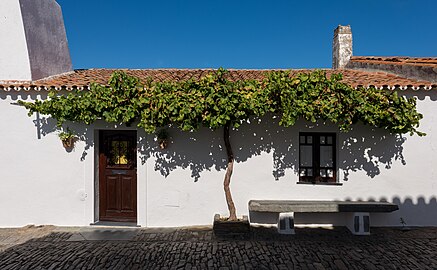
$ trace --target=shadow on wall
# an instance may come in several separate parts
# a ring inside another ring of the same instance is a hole
[[[84,152],[83,150],[81,157],[81,161],[84,161],[87,155],[89,150],[94,144],[94,136],[91,129],[87,126],[82,124],[76,123],[67,122],[62,125],[65,130],[67,127],[77,136],[78,140],[83,141],[85,144]],[[42,115],[38,113],[34,113],[30,118],[35,126],[36,130],[36,135],[38,139],[42,139],[45,136],[54,132],[58,132],[62,131],[56,126],[57,122],[55,119]],[[33,91],[28,93],[24,92],[12,92],[5,95],[1,95],[1,99],[5,100],[8,96],[13,102],[10,104],[14,106],[19,106],[15,101],[21,100],[30,102],[37,99],[42,100],[46,100],[48,92],[43,90],[40,92]],[[66,149],[67,152],[70,152],[75,149]],[[24,108],[22,108],[24,113],[29,112]]]
[[[402,199],[396,196],[389,200],[386,198],[380,198],[378,201],[373,198],[369,198],[365,201],[373,201],[390,202],[399,205],[399,210],[389,213],[371,213],[371,222],[372,226],[437,226],[437,200],[434,196],[428,199],[421,196],[414,200],[411,198]],[[296,224],[315,224],[341,226],[345,225],[348,217],[347,213],[295,213],[295,220]],[[278,217],[278,213],[269,213],[249,212],[249,215],[251,223],[269,224],[273,225],[277,223]]]
[[[364,171],[372,178],[381,173],[381,168],[390,169],[395,161],[406,166],[406,161],[403,155],[403,145],[407,138],[400,135],[392,135],[381,129],[374,129],[361,125],[357,125],[347,133],[340,133],[335,125],[322,123],[306,124],[301,121],[294,127],[286,128],[279,126],[279,118],[270,116],[259,119],[253,119],[236,130],[231,130],[231,142],[236,162],[240,163],[265,153],[271,154],[273,167],[272,176],[277,181],[284,177],[288,169],[296,175],[298,174],[299,160],[299,132],[337,132],[338,146],[337,156],[339,169],[343,171],[343,180],[347,181],[351,172]],[[158,150],[157,143],[151,140],[149,136],[140,140],[140,153],[143,163],[152,156],[155,160],[154,169],[167,178],[175,169],[190,169],[193,180],[198,181],[203,171],[220,170],[225,170],[227,163],[226,151],[224,147],[222,129],[214,130],[203,128],[195,132],[184,132],[170,128],[172,142],[166,150]],[[266,169],[271,168],[270,164],[266,164]]]
[[[195,132],[183,132],[169,127],[170,140],[170,144],[168,148],[161,150],[158,147],[158,143],[152,139],[154,136],[141,137],[139,141],[139,152],[143,165],[152,156],[155,161],[154,169],[167,178],[173,171],[179,168],[188,169],[191,171],[191,176],[197,183],[203,171],[210,171],[214,169],[218,171],[226,168],[226,155],[222,145],[222,139],[220,130],[213,131],[205,128]]]
[[[422,196],[415,198],[407,197],[403,199],[398,197],[393,197],[391,201],[399,206],[399,211],[396,211],[386,216],[380,213],[376,213],[372,215],[372,217],[376,224],[383,224],[387,223],[392,224],[399,224],[399,226],[403,226],[401,222],[405,222],[405,226],[437,226],[437,199],[434,195],[428,199]]]
[[[81,161],[85,160],[90,148],[94,146],[94,135],[91,129],[89,129],[86,125],[75,123],[67,122],[62,125],[63,130],[70,129],[77,137],[77,139],[85,143],[85,146],[80,159]],[[56,126],[57,122],[53,118],[42,116],[38,113],[35,113],[36,117],[33,121],[37,129],[37,135],[40,140],[41,136],[45,136],[50,133],[57,132],[59,133],[61,130]],[[74,148],[72,149],[66,149],[67,152],[71,152]]]
[[[420,91],[414,90],[412,90],[408,89],[410,90],[405,90],[398,92],[399,94],[408,98],[415,97],[420,101],[426,100],[428,98],[433,101],[437,101],[437,94],[435,91],[431,90],[427,91],[419,90]]]
[[[407,139],[400,135],[391,135],[384,130],[356,124],[349,133],[340,133],[335,125],[331,124],[317,123],[313,124],[300,121],[295,126],[287,128],[279,126],[279,119],[271,116],[260,119],[253,119],[236,130],[231,130],[231,140],[236,162],[244,162],[263,153],[271,153],[273,166],[272,175],[275,180],[279,180],[284,177],[287,169],[298,175],[299,147],[298,143],[299,132],[320,131],[337,133],[338,147],[337,156],[339,169],[343,171],[343,180],[347,181],[351,172],[365,171],[367,175],[373,178],[380,173],[382,167],[390,169],[393,163],[398,161],[405,166],[406,161],[403,155],[403,144]],[[155,136],[140,136],[139,147],[139,153],[143,164],[152,156],[155,160],[154,169],[167,178],[175,169],[189,169],[194,181],[199,181],[202,172],[214,170],[219,171],[225,170],[227,162],[226,151],[224,147],[222,129],[214,130],[203,128],[195,132],[183,132],[173,128],[169,129],[173,141],[167,149],[159,150],[152,138]],[[80,160],[85,160],[89,150],[94,144],[94,131],[85,125],[65,122],[64,127],[70,127],[86,145]],[[56,120],[37,114],[34,123],[36,127],[38,138],[57,131]],[[30,92],[26,93],[21,92],[11,93],[6,94],[14,101],[19,99],[31,101],[37,98],[43,99],[47,98],[47,93]],[[1,99],[5,99],[4,94]]]
[[[390,169],[394,161],[399,161],[402,165],[406,165],[406,161],[403,155],[403,145],[407,139],[400,134],[388,134],[384,129],[377,129],[362,125],[356,125],[349,133],[340,133],[338,142],[339,148],[339,167],[343,172],[343,181],[348,181],[351,172],[361,171],[365,171],[367,175],[372,178],[379,174],[380,174],[381,168]]]

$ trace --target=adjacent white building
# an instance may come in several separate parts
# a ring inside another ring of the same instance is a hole
[[[55,0],[1,0],[0,5],[0,38],[9,42],[0,42],[0,227],[16,227],[31,224],[77,225],[86,226],[100,221],[129,222],[145,227],[200,225],[212,224],[214,213],[228,214],[222,185],[227,160],[220,130],[201,129],[193,134],[170,128],[171,142],[167,149],[160,150],[154,136],[132,126],[120,126],[99,122],[89,126],[76,123],[65,124],[80,136],[73,149],[65,149],[58,137],[54,119],[44,115],[35,114],[29,117],[26,109],[16,104],[18,100],[30,101],[47,98],[48,90],[55,89],[62,93],[79,89],[87,91],[91,81],[105,83],[113,71],[105,69],[72,70],[61,10]],[[352,56],[352,36],[350,27],[340,27],[335,30],[333,56],[334,69],[326,72],[343,72],[345,81],[353,85],[372,85],[410,97],[417,97],[417,108],[424,116],[419,130],[428,134],[424,137],[390,134],[383,130],[357,124],[350,133],[341,133],[335,125],[328,123],[309,124],[302,121],[290,128],[281,128],[274,116],[246,124],[230,135],[236,158],[231,187],[238,215],[249,215],[248,202],[253,199],[336,200],[388,201],[399,205],[399,211],[381,214],[371,214],[372,226],[399,226],[401,217],[409,226],[437,226],[437,187],[435,163],[437,150],[437,62],[437,58],[363,57]],[[144,79],[150,76],[157,80],[170,79],[179,80],[193,76],[198,78],[212,70],[165,70],[127,70],[128,73]],[[344,225],[342,214],[297,214],[296,223]],[[262,72],[256,70],[230,70],[230,77],[262,78]],[[252,222],[271,223],[277,219],[274,215],[252,216]],[[317,148],[318,165],[310,163]],[[317,181],[311,180],[317,172]]]

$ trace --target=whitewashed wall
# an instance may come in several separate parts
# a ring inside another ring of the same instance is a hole
[[[0,61],[1,65],[0,70],[0,80],[32,80],[29,55],[20,5],[19,1],[15,0],[2,0],[0,3],[0,34],[3,41],[7,40],[10,42],[0,42]],[[11,44],[15,44],[12,47]]]
[[[402,92],[403,94],[419,96],[418,109],[425,115],[420,130],[429,134],[425,137],[411,136],[391,136],[382,130],[374,130],[365,126],[356,126],[350,133],[337,133],[338,148],[339,186],[297,185],[298,145],[298,132],[313,131],[338,131],[334,125],[308,125],[301,122],[293,128],[282,128],[277,125],[277,119],[265,118],[262,122],[244,125],[237,131],[232,131],[231,140],[237,161],[232,179],[231,188],[237,208],[238,215],[248,215],[247,203],[250,199],[385,200],[399,204],[401,210],[390,214],[372,214],[372,225],[399,225],[401,216],[409,225],[437,225],[437,189],[434,172],[436,141],[434,126],[436,122],[434,109],[437,96],[434,92]],[[12,104],[18,98],[35,98],[38,94],[0,92],[0,227],[22,226],[28,224],[87,225],[95,221],[95,162],[96,148],[93,141],[99,129],[115,128],[100,122],[92,126],[68,125],[81,134],[83,141],[76,143],[76,148],[70,153],[66,152],[54,131],[54,119],[46,120],[42,115],[38,121],[35,115],[28,117],[26,109]],[[138,130],[139,153],[138,158],[138,223],[142,226],[178,226],[211,224],[214,213],[226,214],[227,210],[222,185],[226,162],[225,151],[222,146],[222,131],[201,130],[195,133],[184,133],[170,128],[173,143],[165,151],[159,151],[152,135],[147,135],[144,131]],[[302,222],[341,224],[342,215],[313,216],[300,214],[295,219]],[[274,216],[252,216],[253,221],[273,222]],[[122,129],[135,129],[123,127],[116,127]]]
[[[55,133],[44,135],[45,131],[36,129],[36,119],[35,115],[29,118],[23,107],[11,104],[18,98],[16,94],[11,96],[0,93],[0,214],[0,226],[22,226],[30,223],[37,224],[64,224],[81,225],[85,224],[85,203],[78,198],[78,194],[84,187],[86,172],[86,162],[80,162],[81,153],[80,149],[83,149],[83,143],[78,143],[76,152],[66,153]]]
[[[72,71],[72,66],[68,46],[61,8],[55,0],[33,1],[35,0],[0,0],[0,35],[2,42],[0,42],[0,81],[18,80],[19,81],[32,81],[67,72]]]

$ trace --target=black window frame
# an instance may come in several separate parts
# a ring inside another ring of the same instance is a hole
[[[337,140],[335,132],[300,132],[298,140],[299,140],[299,167],[298,171],[299,177],[299,183],[324,184],[337,183]],[[320,150],[322,145],[333,146],[332,151],[333,167],[320,167]],[[301,166],[301,145],[312,145],[312,166]],[[312,176],[301,176],[302,170],[306,170],[304,174],[308,174],[308,169],[312,169]],[[326,177],[322,177],[320,174],[320,170],[325,170]],[[332,137],[332,143],[328,145],[327,140],[328,142],[327,136]],[[332,177],[327,177],[329,168],[332,170]],[[320,137],[325,137],[325,144],[320,143]],[[301,136],[305,136],[305,141],[303,144],[301,141]],[[310,144],[308,141],[308,136],[312,136],[312,141]]]

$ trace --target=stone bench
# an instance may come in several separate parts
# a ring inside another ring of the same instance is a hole
[[[398,210],[398,205],[392,203],[384,202],[352,201],[305,201],[283,200],[251,200],[249,203],[249,212],[279,213],[278,224],[278,231],[282,234],[294,234],[294,213],[338,213],[342,212],[349,213],[349,216],[347,224],[348,229],[354,234],[359,235],[370,235],[370,221],[369,212],[386,212],[386,213]]]

